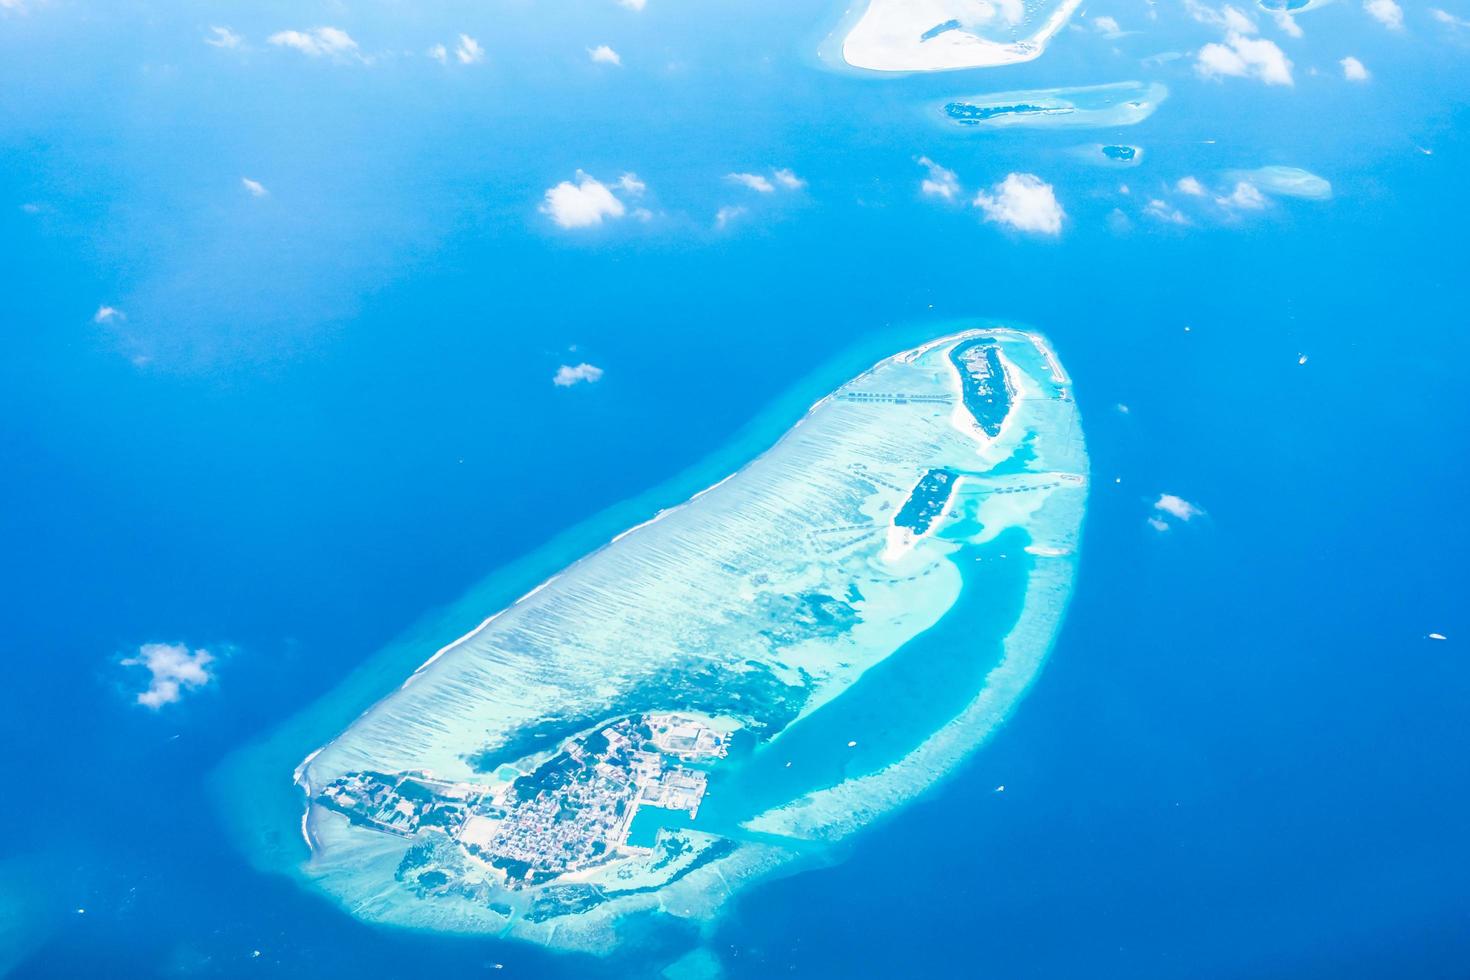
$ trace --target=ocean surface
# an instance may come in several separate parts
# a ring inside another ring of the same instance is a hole
[[[1470,32],[1413,7],[1394,31],[1346,0],[1300,15],[1301,39],[1252,14],[1295,63],[1294,85],[1199,77],[1191,53],[1221,34],[1176,5],[1114,1],[1088,10],[1138,32],[1108,39],[1079,18],[1033,63],[1001,69],[894,77],[833,70],[814,55],[842,7],[757,3],[440,4],[431,12],[380,4],[0,4],[0,328],[0,543],[4,543],[0,741],[12,763],[0,860],[0,972],[19,977],[651,976],[684,950],[655,947],[611,960],[554,956],[528,946],[371,928],[285,878],[253,869],[220,805],[220,769],[493,576],[505,598],[767,448],[817,397],[917,332],[984,320],[1043,330],[1069,370],[1087,434],[1093,476],[1079,574],[1064,629],[1040,679],[1001,731],[946,783],[846,844],[839,861],[748,890],[701,939],[729,976],[1463,977],[1470,969],[1467,545],[1470,256]],[[963,130],[931,114],[946,97],[1136,79],[1167,83],[1169,98],[1142,124],[1099,130]],[[1175,182],[1271,165],[1301,167],[1332,182],[1328,201],[1275,196],[1259,211],[1190,202]],[[608,183],[636,172],[650,217],[561,230],[539,211],[544,192],[582,170]],[[962,203],[1016,171],[1051,183],[1068,217],[1055,237],[1005,229]],[[121,663],[154,641],[210,650],[213,681],[154,712],[135,702],[148,673]],[[274,32],[326,24],[351,32],[359,58],[315,58],[266,41]],[[921,155],[955,171],[966,190],[955,203],[921,193]],[[442,65],[422,52],[463,32],[480,39],[483,61]],[[790,167],[806,186],[760,194],[724,176]],[[1106,166],[1076,152],[1088,142],[1142,146],[1137,167]],[[1204,511],[1161,532],[1147,524],[1164,492]],[[602,367],[596,383],[553,385],[561,364]],[[1365,84],[1344,81],[1337,60],[1352,54],[1373,71]],[[1144,213],[1153,198],[1188,211],[1188,226]],[[245,39],[227,50],[203,42],[217,23]],[[592,63],[586,49],[608,43],[622,66]]]

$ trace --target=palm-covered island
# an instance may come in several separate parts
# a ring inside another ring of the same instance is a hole
[[[820,401],[775,446],[731,477],[580,560],[433,657],[296,770],[306,800],[307,878],[364,919],[452,931],[503,934],[567,949],[610,950],[630,916],[708,919],[734,889],[824,848],[914,797],[952,769],[1004,719],[1042,666],[1070,592],[1086,490],[1087,461],[1069,379],[1041,336],[986,328],[953,335],[889,357]]]

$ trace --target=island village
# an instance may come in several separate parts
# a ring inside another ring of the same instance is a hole
[[[649,848],[629,842],[635,816],[645,806],[697,815],[709,778],[701,766],[726,757],[730,736],[698,718],[670,712],[625,717],[593,732],[573,738],[533,770],[493,786],[442,780],[420,771],[391,774],[370,771],[349,773],[326,786],[316,799],[321,806],[344,815],[356,825],[407,838],[418,838],[436,845],[457,842],[455,861],[409,862],[420,888],[458,887],[489,879],[514,889],[541,883],[601,865],[619,856],[648,853]]]

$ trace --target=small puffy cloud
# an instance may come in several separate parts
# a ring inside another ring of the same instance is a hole
[[[1351,81],[1365,81],[1369,79],[1370,73],[1359,59],[1352,56],[1348,56],[1341,59],[1339,63],[1345,79]]]
[[[1110,39],[1115,39],[1122,36],[1122,32],[1116,19],[1110,16],[1101,16],[1092,18],[1092,27],[1103,36]]]
[[[954,200],[960,192],[960,184],[956,173],[938,164],[926,156],[920,156],[917,161],[928,173],[921,182],[921,191],[924,195],[940,197],[946,200]]]
[[[986,220],[1009,226],[1021,231],[1052,235],[1060,234],[1065,213],[1056,198],[1053,186],[1043,181],[1036,175],[1027,173],[1012,173],[988,191],[981,191],[974,200],[974,205],[982,210]]]
[[[589,56],[594,63],[607,64],[618,66],[622,64],[620,55],[608,45],[602,44],[588,50]]]
[[[120,310],[114,307],[107,305],[101,305],[94,315],[93,320],[94,324],[108,324],[121,321],[126,319],[125,314]]]
[[[150,643],[141,646],[136,656],[126,658],[121,661],[122,666],[146,668],[150,674],[150,685],[136,695],[136,703],[154,710],[180,700],[184,693],[207,685],[213,679],[208,666],[217,659],[205,649],[190,650],[185,644]]]
[[[1402,7],[1394,0],[1365,0],[1364,8],[1372,17],[1391,30],[1400,30],[1403,26],[1404,17]]]
[[[1199,506],[1177,495],[1162,492],[1152,507],[1157,514],[1170,516],[1182,522],[1187,522],[1206,513]]]
[[[239,48],[243,43],[243,37],[227,27],[221,26],[212,26],[209,33],[204,39],[205,43],[218,48],[231,49]]]
[[[807,182],[788,168],[772,168],[770,177],[755,173],[741,172],[727,174],[725,179],[762,194],[769,194],[778,190],[798,190],[805,187]]]
[[[734,206],[729,205],[718,208],[715,217],[715,228],[722,231],[733,221],[744,215],[747,210],[744,206]]]
[[[358,43],[346,32],[336,27],[324,26],[303,31],[287,30],[278,32],[267,38],[270,44],[295,50],[312,57],[334,57],[339,58],[360,57]]]
[[[1192,176],[1186,176],[1178,181],[1176,185],[1177,190],[1182,193],[1193,196],[1204,196],[1205,190],[1199,180]]]
[[[579,169],[574,181],[564,181],[546,191],[540,210],[562,228],[583,228],[601,225],[606,219],[620,219],[626,212],[625,204],[604,184]]]
[[[1430,8],[1430,15],[1439,23],[1454,29],[1463,29],[1470,28],[1470,19],[1458,17],[1440,8]]]
[[[1247,181],[1238,181],[1229,195],[1216,198],[1216,203],[1225,207],[1242,210],[1260,210],[1266,207],[1267,202],[1265,197],[1255,185]]]
[[[1292,14],[1285,10],[1274,10],[1272,14],[1279,29],[1288,36],[1294,38],[1302,38],[1304,33]]]
[[[1226,76],[1239,77],[1255,77],[1270,85],[1293,85],[1292,64],[1281,49],[1272,41],[1261,38],[1251,38],[1237,32],[1231,32],[1224,43],[1210,43],[1201,48],[1197,55],[1195,69],[1202,77],[1219,79]]]
[[[772,178],[777,185],[787,190],[797,190],[806,186],[806,181],[798,176],[789,168],[777,168],[772,171]]]
[[[1248,16],[1235,7],[1228,5],[1222,10],[1224,25],[1228,31],[1249,35],[1256,33],[1257,27],[1254,21]]]
[[[1178,209],[1162,199],[1151,199],[1145,207],[1144,212],[1147,216],[1163,222],[1182,226],[1190,223],[1188,218]]]
[[[269,192],[267,188],[260,182],[247,177],[241,177],[241,183],[245,190],[252,196],[258,198],[268,196]]]
[[[632,196],[641,196],[646,190],[646,183],[635,174],[628,171],[620,176],[615,186]]]
[[[482,46],[472,37],[463,33],[458,35],[458,39],[454,52],[456,59],[462,64],[471,64],[483,60],[484,52]]]
[[[426,53],[430,58],[442,64],[447,64],[449,51],[444,44],[436,44],[429,48]]]
[[[561,387],[570,387],[580,383],[592,384],[600,380],[604,373],[603,369],[589,363],[584,362],[573,366],[564,364],[559,367],[552,380],[554,385]]]
[[[774,192],[775,188],[771,181],[762,175],[751,173],[731,173],[726,175],[726,179],[746,187],[751,190],[764,194]]]
[[[1193,0],[1185,0],[1185,9],[1196,21],[1224,31],[1248,35],[1257,34],[1258,27],[1251,18],[1236,7],[1228,5],[1219,9],[1211,7]]]

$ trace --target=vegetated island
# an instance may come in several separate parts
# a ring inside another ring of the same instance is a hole
[[[1135,124],[1149,117],[1169,93],[1163,83],[1127,81],[1100,85],[1003,92],[948,99],[939,105],[939,110],[947,121],[959,126],[975,128],[1007,127],[1042,128],[1103,128]]]
[[[312,853],[302,875],[364,920],[455,932],[497,934],[570,950],[609,952],[631,918],[708,920],[735,889],[812,855],[911,799],[946,774],[1004,720],[1042,667],[1069,598],[1087,487],[1087,457],[1069,379],[1043,337],[1011,329],[980,329],[951,335],[889,357],[821,400],[775,446],[725,480],[576,562],[426,661],[397,689],[299,764],[295,774],[305,805],[301,828]]]

